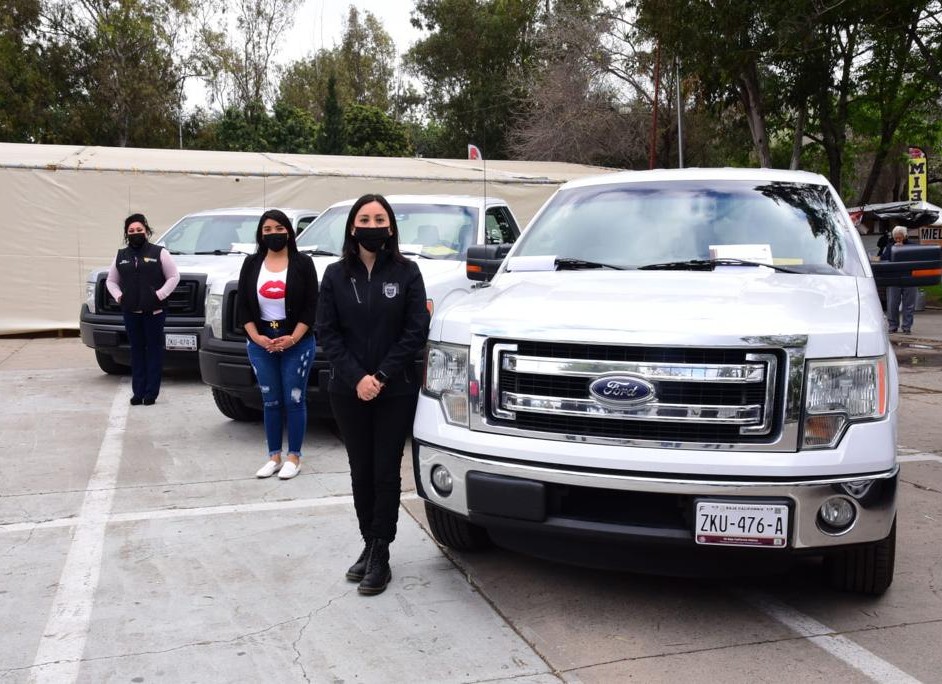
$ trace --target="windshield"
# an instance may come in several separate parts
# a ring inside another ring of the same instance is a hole
[[[254,252],[255,236],[259,220],[259,215],[202,215],[185,217],[172,227],[158,242],[174,254],[212,253],[218,251],[227,253],[231,250],[233,243],[250,243]]]
[[[433,259],[456,260],[463,259],[470,244],[475,244],[475,228],[478,224],[478,210],[473,207],[439,204],[411,204],[393,203],[400,238],[399,247],[404,254],[414,254]],[[350,207],[342,206],[329,209],[319,216],[298,239],[298,248],[340,254],[343,242],[345,226]]]
[[[801,183],[738,181],[664,181],[574,188],[558,193],[523,234],[513,257],[556,256],[558,260],[584,260],[627,269],[695,260],[732,259],[776,265],[793,272],[862,274],[862,268],[849,244],[849,229],[841,219],[843,210],[838,207],[826,186]]]

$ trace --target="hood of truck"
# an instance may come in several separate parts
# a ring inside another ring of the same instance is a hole
[[[886,353],[887,344],[876,290],[870,279],[836,275],[782,274],[766,268],[728,267],[710,271],[562,271],[501,274],[491,285],[478,291],[433,319],[430,339],[467,344],[471,334],[505,338],[652,346],[805,346],[808,358],[868,356]]]

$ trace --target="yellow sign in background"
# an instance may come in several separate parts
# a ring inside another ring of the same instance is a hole
[[[923,150],[917,147],[909,147],[909,154],[910,157],[908,167],[908,196],[910,201],[926,201],[927,165],[927,159]]]

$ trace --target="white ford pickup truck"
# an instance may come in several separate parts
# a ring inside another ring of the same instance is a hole
[[[890,263],[871,264],[839,195],[822,176],[803,172],[745,169],[696,169],[620,173],[567,183],[544,205],[512,248],[489,246],[469,249],[468,274],[483,285],[461,302],[434,315],[426,355],[426,375],[414,425],[413,454],[417,486],[436,540],[454,549],[471,550],[491,542],[545,557],[603,566],[619,550],[638,557],[679,550],[693,568],[712,559],[762,559],[778,565],[801,555],[820,556],[832,587],[879,595],[891,584],[894,569],[897,477],[897,363],[888,341],[874,274],[888,286],[938,283],[939,247],[903,247]]]

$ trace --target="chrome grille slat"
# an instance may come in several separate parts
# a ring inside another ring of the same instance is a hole
[[[762,421],[762,405],[731,406],[727,405],[687,405],[652,403],[618,410],[603,406],[593,399],[582,399],[562,398],[506,392],[502,392],[500,404],[502,408],[514,411],[529,411],[552,415],[590,417],[624,420],[640,420],[666,422],[689,422],[734,425],[756,425]]]
[[[477,403],[473,429],[532,437],[605,444],[617,443],[655,446],[661,448],[701,448],[723,444],[723,448],[773,450],[781,448],[782,439],[794,440],[795,423],[783,415],[785,406],[780,374],[784,373],[786,382],[795,373],[790,354],[791,339],[781,339],[784,349],[766,346],[779,338],[744,340],[743,347],[711,346],[700,347],[614,344],[539,340],[489,339],[477,338],[482,362],[478,372],[481,402]],[[598,380],[623,376],[652,385],[655,398],[634,403],[608,400],[591,388]]]
[[[760,383],[764,381],[766,365],[762,363],[722,364],[670,363],[617,361],[600,361],[584,359],[550,359],[514,354],[503,354],[501,369],[519,373],[572,377],[595,377],[608,373],[630,373],[650,380],[684,382],[717,383]]]

